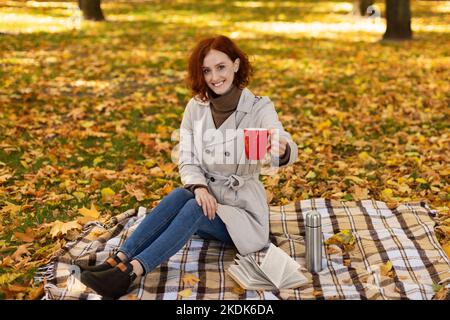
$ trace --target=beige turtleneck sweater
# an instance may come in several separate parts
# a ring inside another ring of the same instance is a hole
[[[236,110],[242,91],[243,90],[236,87],[237,86],[232,85],[228,91],[221,95],[215,94],[212,90],[208,88],[208,97],[210,102],[210,106],[212,115],[216,129],[218,129],[227,118]],[[279,166],[286,164],[289,160],[290,156],[290,148],[287,144],[285,154],[280,158]],[[188,184],[183,187],[193,192],[198,187],[208,188],[206,185],[200,184]]]

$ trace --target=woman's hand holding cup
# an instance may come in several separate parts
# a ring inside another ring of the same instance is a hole
[[[267,150],[272,152],[272,154],[278,157],[282,157],[285,153],[287,146],[287,140],[279,136],[277,129],[269,129],[269,137],[268,148]]]
[[[200,187],[202,188],[197,188],[194,190],[195,198],[198,204],[202,207],[204,215],[208,217],[209,220],[214,220],[218,205],[216,200],[214,196],[212,196],[206,188]]]

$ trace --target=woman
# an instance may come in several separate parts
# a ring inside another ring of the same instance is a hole
[[[271,139],[269,146],[272,166],[282,166],[293,163],[297,159],[298,148],[279,121],[273,103],[266,97],[257,97],[246,89],[252,70],[246,54],[239,49],[233,41],[223,35],[201,40],[194,48],[189,60],[188,73],[188,83],[194,95],[186,107],[181,124],[180,142],[179,173],[184,187],[173,190],[148,214],[134,232],[119,249],[117,253],[100,265],[92,267],[82,267],[81,281],[101,295],[115,299],[126,293],[135,278],[150,272],[181,249],[193,234],[208,239],[215,239],[236,247],[240,254],[244,255],[262,249],[269,242],[269,209],[263,184],[259,180],[262,162],[246,160],[243,144],[243,128],[266,128],[271,130]]]

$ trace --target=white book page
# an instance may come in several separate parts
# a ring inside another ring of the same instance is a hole
[[[231,265],[228,270],[228,272],[233,279],[241,286],[244,288],[248,288],[250,285],[250,283],[245,275],[243,275],[241,269],[236,265]]]
[[[284,278],[291,274],[293,270],[297,270],[300,267],[297,262],[281,249],[277,247],[271,243],[269,248],[264,259],[261,264],[261,268],[264,272],[279,289],[282,284]]]
[[[299,286],[308,281],[306,277],[299,271],[301,270],[298,270],[293,272],[285,278],[283,280],[282,287],[285,288],[295,288]]]
[[[261,283],[261,284],[270,282],[270,281],[264,273],[259,269],[257,265],[254,265],[251,261],[246,259],[243,259],[238,262],[240,268],[244,269],[243,272],[252,283]]]
[[[272,290],[274,289],[273,285],[266,283],[268,282],[258,283],[254,283],[250,281],[249,280],[242,272],[243,269],[241,268],[237,265],[231,265],[228,270],[229,275],[242,287],[248,290]]]
[[[267,269],[271,269],[267,267],[266,266],[266,270],[263,269],[263,265],[268,255],[271,250],[270,246],[269,249],[260,266],[252,256],[247,256],[252,262],[259,270],[275,287],[278,288],[281,283],[282,272],[275,272],[271,271],[267,272]],[[274,267],[280,271],[280,269],[284,269],[284,266],[283,266],[279,264],[278,265]],[[279,274],[280,279],[276,276],[271,275],[274,274],[276,275]],[[269,273],[271,272],[272,274]]]

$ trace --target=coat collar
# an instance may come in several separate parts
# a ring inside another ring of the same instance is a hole
[[[208,110],[204,113],[204,129],[208,131],[214,137],[211,141],[206,143],[205,147],[223,143],[235,139],[237,135],[236,120],[236,111],[238,111],[246,113],[250,112],[255,98],[254,94],[245,87],[242,92],[235,112],[230,115],[222,124],[219,128],[217,128],[216,130],[211,111],[209,108],[209,100],[205,103],[199,103],[205,106],[208,106]]]
[[[249,113],[253,104],[255,97],[255,96],[249,89],[245,88],[244,88],[241,94],[241,95],[237,108],[237,110],[242,112]]]

